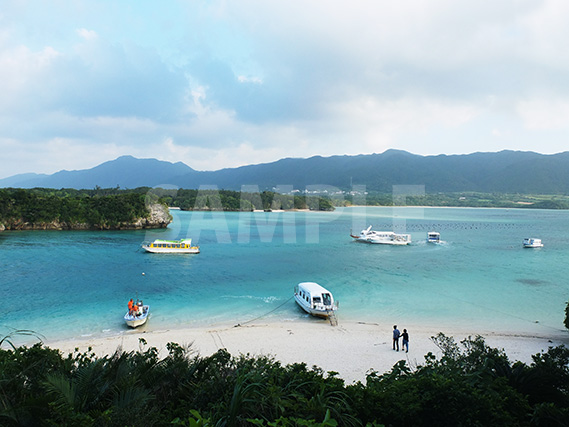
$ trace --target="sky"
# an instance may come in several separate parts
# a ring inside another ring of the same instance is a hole
[[[394,0],[238,0],[182,1],[0,0],[0,178],[28,172],[51,174],[60,170],[86,169],[124,155],[184,163],[197,170],[212,170],[275,161],[281,158],[380,153],[393,148],[421,155],[458,154],[519,150],[551,154],[569,150],[569,3],[565,0]]]

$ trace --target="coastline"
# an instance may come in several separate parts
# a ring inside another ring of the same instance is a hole
[[[342,322],[335,328],[325,321],[317,322],[263,322],[247,325],[218,324],[206,327],[171,329],[152,329],[151,320],[147,325],[110,336],[43,342],[47,347],[61,350],[65,356],[77,349],[82,353],[90,347],[97,356],[112,355],[118,348],[125,352],[140,351],[156,346],[161,356],[167,355],[166,343],[172,342],[189,347],[191,356],[207,357],[221,349],[226,349],[232,356],[247,355],[272,357],[283,364],[304,363],[309,367],[317,366],[325,372],[335,372],[348,384],[359,381],[365,382],[366,374],[373,370],[381,374],[389,371],[399,360],[404,360],[412,368],[424,364],[424,356],[430,352],[440,358],[441,352],[431,338],[441,332],[458,343],[466,338],[481,335],[489,346],[504,350],[511,361],[520,361],[527,364],[532,362],[531,356],[552,347],[562,345],[569,346],[569,333],[557,333],[552,335],[489,333],[476,333],[449,327],[442,327],[437,330],[419,325],[399,326],[408,329],[410,337],[409,353],[393,351],[391,337],[393,325],[380,324],[371,322]]]

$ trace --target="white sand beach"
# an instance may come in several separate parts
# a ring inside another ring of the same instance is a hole
[[[547,350],[549,346],[569,345],[569,332],[557,331],[548,336],[526,336],[522,334],[508,335],[491,333],[463,331],[442,328],[434,329],[421,325],[399,325],[400,329],[406,328],[410,336],[410,347],[408,353],[392,350],[392,325],[372,323],[343,322],[334,327],[324,321],[318,322],[301,322],[261,323],[240,326],[228,325],[197,328],[153,330],[150,323],[136,330],[128,330],[118,335],[88,339],[46,342],[48,347],[60,349],[65,355],[77,348],[84,352],[89,346],[98,355],[113,354],[119,347],[128,352],[144,349],[138,339],[143,337],[149,346],[158,348],[163,356],[167,355],[166,343],[173,342],[183,345],[190,345],[194,355],[208,356],[225,347],[234,357],[243,354],[271,356],[285,365],[297,362],[305,362],[309,367],[317,366],[327,372],[334,371],[349,384],[356,381],[365,381],[366,374],[372,369],[380,373],[388,372],[399,360],[407,360],[411,368],[424,363],[424,357],[429,351],[438,356],[442,353],[430,338],[441,332],[458,342],[469,336],[482,335],[490,346],[504,350],[511,361],[518,360],[527,363],[531,363],[531,355]]]

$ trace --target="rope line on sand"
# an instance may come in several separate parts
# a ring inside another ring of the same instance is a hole
[[[243,325],[254,321],[262,318],[272,313],[277,310],[283,306],[295,297],[293,296],[292,296],[284,302],[277,307],[266,313],[253,319],[249,320],[245,322],[234,325],[234,327],[239,327]]]

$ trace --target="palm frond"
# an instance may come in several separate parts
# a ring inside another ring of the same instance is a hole
[[[45,338],[44,336],[32,330],[20,329],[8,328],[13,330],[12,331],[0,338],[0,349],[4,344],[8,344],[13,350],[16,350],[17,346],[14,342],[14,338],[25,336],[32,336],[36,338],[41,344]]]

